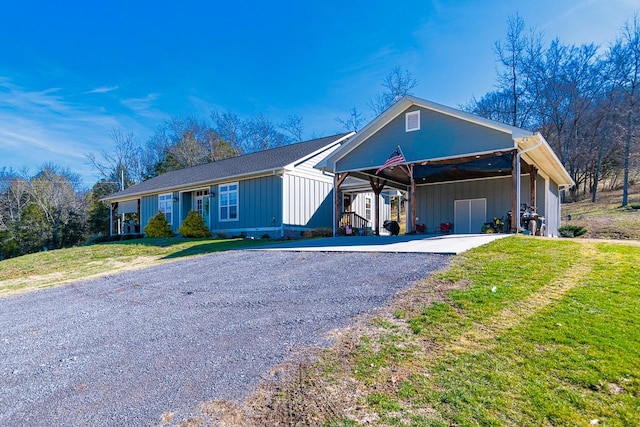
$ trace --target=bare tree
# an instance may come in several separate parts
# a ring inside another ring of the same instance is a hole
[[[362,116],[362,113],[357,111],[356,107],[352,107],[349,114],[348,118],[343,118],[337,117],[335,120],[343,125],[344,129],[348,131],[352,131],[356,132],[360,130],[365,120]]]
[[[559,154],[560,159],[569,171],[577,185],[585,184],[592,166],[595,135],[591,130],[594,106],[598,101],[604,86],[601,70],[601,63],[597,57],[597,46],[592,44],[577,46],[564,46],[556,38],[538,61],[536,72],[531,76],[530,91],[534,93],[530,98],[535,99],[534,105],[539,125],[548,137],[550,143]]]
[[[62,231],[70,226],[76,221],[82,221],[85,215],[85,207],[83,198],[79,196],[81,181],[78,175],[49,163],[42,166],[39,172],[31,179],[29,188],[32,201],[43,215],[48,228],[45,233],[49,234],[48,240],[53,248],[60,248],[64,240],[68,240],[68,236],[61,235]]]
[[[407,95],[411,95],[414,88],[418,86],[419,81],[413,77],[411,73],[407,70],[402,70],[399,66],[395,66],[384,78],[381,84],[384,88],[383,92],[377,94],[369,101],[368,105],[372,110],[376,116],[380,114],[403,97]]]
[[[292,137],[295,142],[299,142],[303,141],[304,130],[302,122],[303,118],[300,116],[294,114],[288,115],[285,119],[278,127]]]
[[[99,155],[92,153],[85,155],[92,166],[99,174],[100,179],[106,181],[115,181],[119,182],[124,178],[126,180],[125,187],[142,181],[143,177],[143,167],[142,148],[132,132],[128,133],[121,129],[113,129],[110,135],[115,150],[111,151],[102,150]]]
[[[164,122],[156,131],[147,143],[144,163],[146,167],[146,174],[148,178],[168,171],[220,160],[239,154],[207,121],[191,116],[185,117],[174,117]]]
[[[622,206],[628,205],[629,177],[632,141],[635,130],[638,105],[638,97],[640,93],[640,28],[637,14],[631,22],[627,22],[622,30],[620,35],[609,50],[608,56],[613,68],[613,74],[614,86],[624,94],[624,104],[626,111],[626,127],[624,155],[624,167]]]
[[[282,133],[278,131],[276,127],[268,117],[262,114],[259,114],[245,122],[245,151],[249,152],[260,151],[289,144],[292,140]]]
[[[25,208],[31,202],[28,179],[10,170],[3,169],[0,173],[0,240],[0,246],[4,247],[9,241],[13,241],[16,248],[20,248],[20,228],[22,220],[22,214]],[[7,255],[0,253],[0,259]]]
[[[532,29],[529,35],[525,35],[525,22],[518,14],[508,17],[506,38],[503,42],[497,41],[494,46],[494,51],[502,68],[498,73],[498,83],[499,91],[510,94],[511,119],[508,123],[514,126],[527,127],[530,117],[532,106],[531,100],[527,97],[532,93],[529,91],[530,73],[542,49],[542,34]]]

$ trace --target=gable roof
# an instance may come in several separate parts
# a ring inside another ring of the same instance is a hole
[[[283,169],[342,142],[354,134],[351,132],[320,138],[256,152],[187,168],[167,172],[135,185],[102,199],[106,201],[115,201],[131,199],[135,196],[150,194],[207,184],[222,180],[237,179],[254,175]]]
[[[330,172],[336,172],[338,161],[344,158],[409,108],[415,106],[507,134],[513,139],[513,149],[523,150],[535,144],[534,149],[527,153],[528,157],[534,160],[540,168],[546,172],[559,186],[572,186],[574,182],[549,145],[541,134],[486,118],[416,97],[407,95],[391,106],[361,130],[353,137],[315,167]],[[435,159],[411,159],[416,162]],[[467,155],[486,154],[482,153],[469,152]],[[371,165],[374,169],[381,165]]]

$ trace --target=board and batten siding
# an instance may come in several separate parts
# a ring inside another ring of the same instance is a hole
[[[394,149],[399,145],[408,162],[415,161],[453,157],[473,153],[486,152],[509,149],[513,149],[514,143],[510,134],[465,121],[440,113],[414,106],[411,106],[359,146],[337,162],[336,167],[337,172],[369,169],[380,166],[387,160]],[[405,125],[405,113],[420,110],[420,130],[406,132]]]
[[[140,217],[141,231],[144,231],[144,227],[148,224],[150,219],[158,213],[158,198],[159,194],[155,194],[141,197],[140,211]],[[179,210],[179,202],[173,202],[172,220],[171,227],[172,231],[176,233],[180,225]],[[164,192],[160,194],[166,194],[171,193],[174,200],[178,198],[178,192]]]
[[[253,231],[259,231],[266,228],[274,228],[281,223],[282,187],[280,175],[270,175],[268,176],[236,181],[223,182],[211,187],[211,191],[215,191],[215,196],[211,198],[210,221],[212,231],[223,231],[233,234],[242,231],[249,233]],[[229,184],[238,182],[238,220],[220,221],[219,212],[219,185]]]
[[[333,214],[333,176],[313,168],[320,162],[339,147],[336,145],[296,164],[290,169],[286,171],[283,177],[283,220],[284,228],[290,228],[295,230],[308,228],[331,227]]]
[[[454,213],[455,200],[486,199],[486,222],[492,221],[494,217],[506,219],[507,212],[511,209],[511,177],[504,177],[500,178],[476,180],[419,186],[417,190],[416,223],[424,224],[428,233],[439,231],[440,224],[448,222],[452,223],[455,232]],[[529,176],[522,176],[522,201],[530,200]]]
[[[547,196],[545,206],[545,217],[547,228],[547,235],[557,237],[559,233],[558,230],[561,224],[561,210],[560,189],[555,183],[548,179],[548,191],[546,191]]]
[[[286,173],[283,179],[283,186],[285,195],[283,203],[283,222],[285,226],[294,226],[307,228],[330,227],[332,223],[333,207],[333,181],[331,177],[326,178],[322,176],[317,176],[313,177],[308,174],[300,174],[296,172]]]

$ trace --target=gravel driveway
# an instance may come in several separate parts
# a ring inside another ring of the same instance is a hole
[[[174,411],[176,420],[184,419],[202,402],[214,399],[241,399],[248,395],[270,368],[286,359],[292,350],[308,345],[327,345],[326,331],[346,324],[356,316],[381,305],[401,289],[447,264],[450,258],[442,255],[347,253],[234,251],[209,255],[46,290],[0,299],[0,425],[60,426],[98,425],[137,426],[158,424],[163,412]]]

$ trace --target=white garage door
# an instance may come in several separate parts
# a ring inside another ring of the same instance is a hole
[[[454,200],[454,233],[461,234],[473,234],[480,233],[483,225],[486,221],[486,198],[480,199]]]

